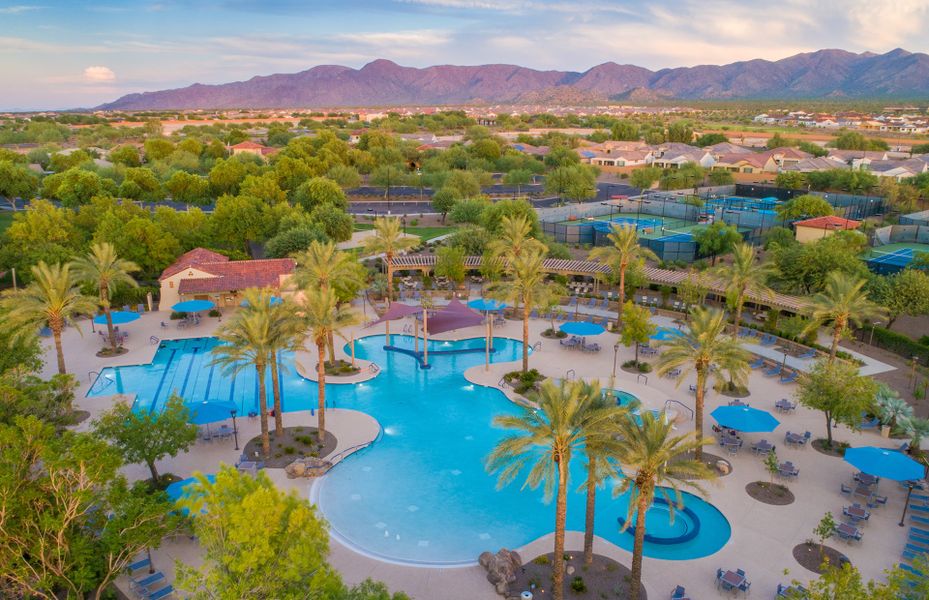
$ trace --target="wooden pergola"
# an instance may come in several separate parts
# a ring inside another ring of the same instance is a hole
[[[543,261],[542,267],[547,272],[567,276],[580,276],[595,277],[611,273],[610,267],[598,262],[581,260],[548,258]],[[796,313],[804,312],[809,305],[805,299],[785,294],[775,293],[771,296],[750,294],[745,298],[750,302]],[[676,287],[688,279],[689,272],[647,267],[643,268],[643,274],[649,283]],[[423,254],[400,255],[393,259],[394,270],[417,270],[425,272],[432,271],[436,263],[436,256]],[[725,286],[720,282],[707,277],[705,283],[709,291],[719,295],[725,294]],[[469,269],[477,269],[481,267],[482,256],[465,256],[465,267]]]

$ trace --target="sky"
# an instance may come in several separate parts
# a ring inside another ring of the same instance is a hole
[[[407,66],[506,63],[536,68],[581,71],[608,61],[654,69],[702,64],[721,64],[755,58],[774,60],[802,52],[831,48],[882,53],[900,47],[913,52],[929,52],[929,0],[651,0],[327,0],[137,0],[86,2],[79,0],[0,0],[0,111],[90,107],[129,93],[181,87],[195,83],[224,83],[266,74],[298,72],[324,63],[358,68],[379,57]]]

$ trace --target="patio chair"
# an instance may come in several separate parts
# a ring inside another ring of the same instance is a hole
[[[590,298],[590,299],[587,305],[587,308],[596,308],[597,304],[598,303],[596,298]]]
[[[160,571],[156,571],[156,572],[135,578],[130,581],[130,588],[136,591],[143,590],[148,587],[165,579],[164,573]]]
[[[578,299],[577,297],[572,295],[569,299],[567,306],[572,307],[574,307],[577,303]]]
[[[859,426],[861,430],[862,429],[873,429],[879,426],[880,422],[879,418],[875,417],[869,420],[865,419],[866,414],[862,414],[862,420]]]
[[[605,298],[600,302],[600,303],[598,307],[600,310],[609,310],[609,300]]]
[[[769,334],[762,337],[759,343],[763,346],[772,346],[777,342],[777,338]]]
[[[141,304],[137,304],[136,308],[136,312],[141,313],[139,314],[144,313],[145,309],[145,307],[144,305],[140,303]]]
[[[782,369],[781,365],[777,364],[765,370],[764,375],[767,377],[774,377],[780,374]]]
[[[744,580],[743,580],[742,584],[740,584],[738,589],[746,594],[748,594],[750,590],[751,584],[751,582],[746,579]]]
[[[751,369],[757,369],[762,367],[765,366],[765,361],[763,358],[759,357],[752,361],[749,365]]]
[[[862,532],[855,527],[854,532],[850,532],[846,531],[839,527],[836,527],[835,532],[838,537],[844,541],[851,543],[852,541],[856,541],[860,542],[862,538]]]
[[[538,311],[535,309],[533,309],[530,313],[530,319],[538,319],[539,317]]]
[[[683,600],[686,596],[686,592],[684,586],[677,585],[671,594],[670,599],[673,600]]]
[[[816,354],[816,352],[814,349],[810,349],[805,352],[801,354],[800,354],[795,358],[802,359],[810,359],[815,358]]]
[[[780,376],[780,383],[785,383],[785,384],[794,382],[798,379],[799,375],[797,371],[792,371],[788,374]]]
[[[876,508],[881,506],[885,506],[887,502],[887,496],[882,496],[874,495],[868,503],[868,508]]]
[[[852,492],[852,488],[848,486],[843,483],[844,484],[840,484],[841,486],[841,493],[846,495],[851,496]]]
[[[143,568],[149,567],[151,563],[148,557],[146,557],[132,563],[126,567],[127,570],[130,574]]]

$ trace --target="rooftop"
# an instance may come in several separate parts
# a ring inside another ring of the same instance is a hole
[[[857,229],[862,222],[858,221],[830,215],[828,216],[817,217],[800,221],[794,223],[795,226],[827,230],[852,230]]]

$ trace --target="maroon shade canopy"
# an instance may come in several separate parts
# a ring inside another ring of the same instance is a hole
[[[369,324],[365,327],[370,327],[386,321],[396,320],[420,313],[422,311],[422,307],[409,305],[398,302],[394,302],[383,316]]]
[[[429,334],[436,334],[471,326],[480,325],[483,321],[483,316],[478,312],[471,309],[456,299],[452,299],[447,306],[428,319],[427,329]]]

